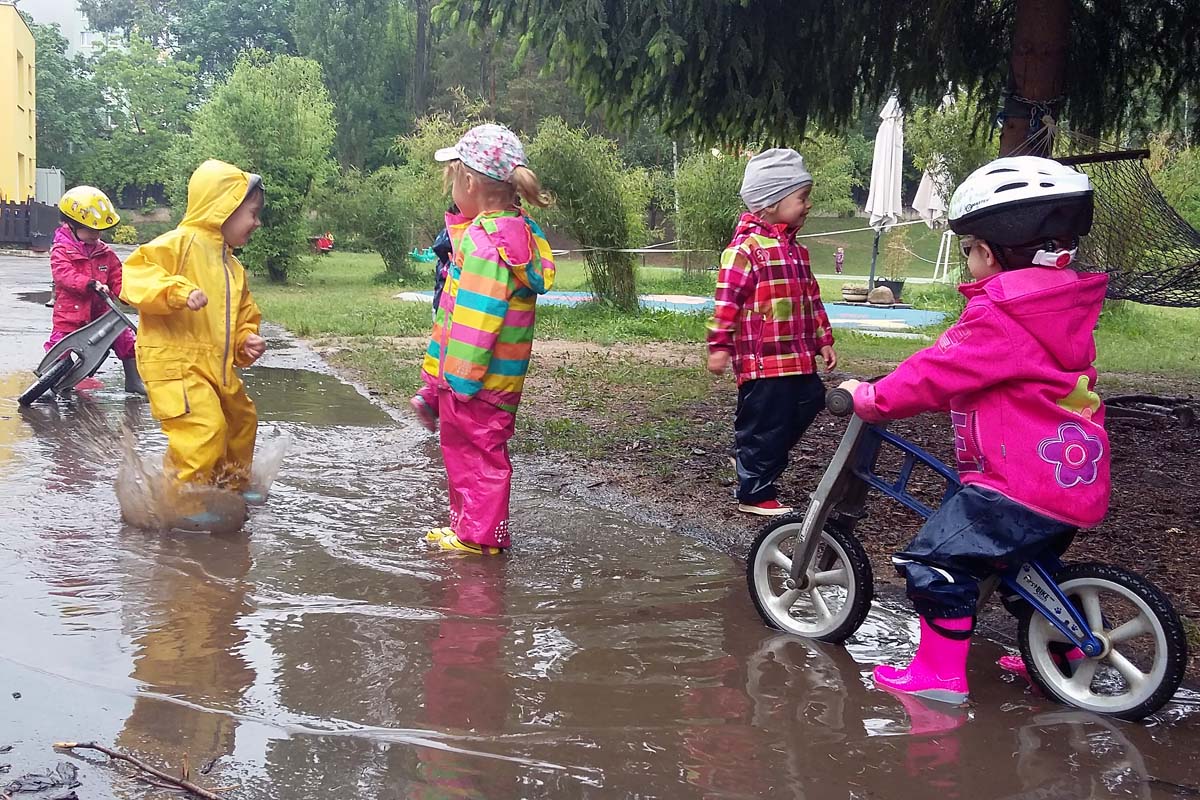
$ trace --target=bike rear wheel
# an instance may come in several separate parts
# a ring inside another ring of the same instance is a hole
[[[873,595],[873,577],[869,561],[861,545],[853,535],[832,525],[827,525],[821,534],[821,540],[808,573],[810,588],[805,590],[788,588],[793,554],[802,529],[803,518],[799,516],[783,516],[771,523],[756,538],[747,557],[747,584],[756,608],[766,625],[795,635],[831,643],[842,643],[857,630],[869,611]]]
[[[1032,680],[1050,697],[1062,703],[1096,713],[1136,721],[1156,712],[1172,697],[1182,681],[1187,663],[1187,642],[1183,625],[1167,597],[1154,585],[1135,573],[1104,564],[1089,563],[1066,566],[1055,575],[1055,581],[1084,617],[1090,629],[1106,646],[1101,656],[1066,662],[1059,653],[1071,642],[1041,614],[1035,611],[1019,620],[1018,644]]]
[[[29,406],[56,384],[74,367],[74,363],[69,353],[53,364],[47,372],[39,377],[37,381],[18,397],[18,403],[23,406]]]

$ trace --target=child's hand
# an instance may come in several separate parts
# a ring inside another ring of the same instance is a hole
[[[89,285],[92,290],[98,293],[105,294],[109,294],[109,289],[107,285],[96,280],[89,281]]]
[[[250,334],[245,341],[242,348],[243,353],[250,362],[254,362],[264,354],[267,346],[265,339],[256,334]]]
[[[728,351],[720,350],[711,352],[708,358],[707,369],[712,373],[719,376],[724,374],[731,360],[731,356]]]
[[[857,387],[861,382],[855,379],[848,379],[839,384],[838,389],[844,389],[853,395]]]
[[[186,304],[188,308],[194,311],[198,311],[207,305],[208,299],[206,295],[202,290],[196,289],[189,294]]]
[[[838,358],[834,349],[832,346],[825,346],[820,349],[820,355],[825,363],[825,372],[831,372],[836,366],[838,362]]]

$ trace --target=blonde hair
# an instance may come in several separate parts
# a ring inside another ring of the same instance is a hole
[[[447,164],[443,174],[443,191],[449,191],[458,175],[465,171],[475,177],[479,182],[484,195],[490,203],[505,206],[516,206],[518,196],[526,203],[542,208],[550,206],[555,200],[553,194],[543,189],[538,178],[534,172],[525,166],[517,166],[508,181],[498,181],[464,165],[459,159]]]

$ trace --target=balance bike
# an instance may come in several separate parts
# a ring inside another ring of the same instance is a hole
[[[1068,706],[1128,720],[1139,720],[1157,711],[1172,697],[1183,679],[1188,656],[1184,628],[1168,597],[1152,583],[1133,572],[1100,563],[1065,564],[1051,551],[980,581],[980,608],[1001,585],[1005,606],[1016,615],[1018,644],[1032,680],[1046,695]],[[875,590],[870,562],[854,531],[859,521],[866,517],[866,499],[872,488],[926,518],[934,510],[907,489],[915,466],[922,465],[946,481],[942,502],[961,487],[956,472],[919,447],[877,425],[869,424],[853,413],[853,398],[846,390],[834,389],[827,394],[826,405],[836,415],[853,417],[804,514],[778,517],[758,535],[747,556],[747,583],[756,608],[767,625],[797,636],[841,644],[859,628],[869,611]],[[894,480],[876,471],[884,447],[898,450],[903,460]],[[1076,647],[1086,656],[1068,660],[1064,654]]]
[[[83,380],[94,375],[107,357],[116,339],[127,328],[136,331],[136,325],[122,310],[109,293],[97,291],[111,309],[99,318],[64,337],[48,351],[34,372],[38,376],[36,382],[21,394],[17,401],[23,406],[29,406],[48,391],[56,393],[75,386]]]

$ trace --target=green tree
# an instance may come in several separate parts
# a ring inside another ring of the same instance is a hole
[[[942,187],[948,198],[956,186],[973,170],[992,159],[997,147],[997,134],[994,126],[982,122],[984,115],[976,99],[964,92],[959,92],[952,103],[943,108],[919,107],[912,112],[905,128],[905,143],[918,170],[934,169],[943,173],[946,186]]]
[[[202,76],[221,76],[227,73],[244,50],[259,49],[274,53],[293,53],[294,49],[290,29],[294,0],[123,0],[79,0],[79,6],[95,30],[122,35],[126,40],[138,37],[152,42],[156,48],[185,61],[198,63]]]
[[[105,100],[104,111],[111,125],[78,168],[80,179],[103,189],[115,198],[132,188],[134,196],[125,198],[132,204],[141,205],[147,190],[164,184],[168,176],[167,155],[177,139],[188,130],[195,89],[196,64],[163,58],[148,40],[134,36],[125,48],[104,48],[96,57],[94,67],[97,85]]]
[[[851,189],[859,183],[855,175],[854,159],[846,138],[826,132],[817,132],[805,139],[800,148],[807,167],[813,175],[814,185],[810,196],[815,210],[828,214],[843,215],[853,213],[856,207],[851,196]]]
[[[408,256],[416,240],[412,220],[417,210],[412,207],[413,193],[405,190],[405,184],[423,179],[410,167],[383,167],[373,173],[364,173],[356,169],[347,170],[321,194],[320,203],[324,218],[339,234],[354,237],[383,257],[386,272],[395,280],[403,282],[416,277],[414,266]]]
[[[737,220],[745,207],[738,193],[747,161],[743,158],[699,149],[687,157],[680,164],[675,183],[679,198],[679,213],[675,223],[679,237],[688,247],[718,252],[724,249],[730,241]]]
[[[100,114],[103,107],[103,100],[89,65],[82,57],[67,57],[68,41],[57,26],[30,23],[35,41],[38,104],[37,108],[38,164],[44,167],[57,167],[63,169],[70,183],[77,183],[79,176],[78,166],[98,139],[103,121]]]
[[[408,94],[412,47],[411,41],[412,15],[403,5],[389,0],[296,0],[294,28],[299,53],[321,63],[325,82],[335,106],[338,160],[345,167],[373,167],[385,162],[391,142],[406,126],[411,116]]]
[[[690,155],[681,163],[676,181],[681,209],[676,224],[680,237],[690,246],[709,251],[722,251],[729,242],[738,219],[745,208],[739,194],[747,161],[745,154],[741,157],[700,150]],[[798,148],[814,180],[811,198],[815,209],[828,214],[851,213],[856,208],[849,192],[856,183],[853,159],[845,138],[822,132],[806,138]]]
[[[1151,171],[1153,180],[1173,208],[1194,228],[1200,229],[1200,147],[1172,149],[1165,137],[1158,137],[1152,141]]]
[[[244,251],[247,265],[268,275],[272,281],[285,282],[306,249],[305,217],[316,189],[332,176],[330,152],[334,137],[333,108],[321,79],[320,67],[315,61],[291,56],[270,57],[261,51],[252,51],[242,56],[225,82],[217,86],[211,98],[195,115],[192,132],[174,155],[175,177],[170,190],[176,207],[182,209],[186,201],[186,181],[192,170],[206,158],[217,158],[262,175],[268,197],[263,216],[264,225]]]
[[[570,235],[586,248],[584,257],[594,296],[623,310],[634,311],[638,308],[633,254],[617,251],[645,244],[645,221],[651,190],[649,177],[644,170],[629,170],[619,159],[616,142],[589,133],[581,128],[571,128],[560,118],[552,117],[543,121],[528,148],[528,160],[545,187],[556,194],[556,203],[546,214],[548,224]]]
[[[839,130],[863,103],[876,108],[894,88],[907,106],[914,98],[935,102],[949,84],[977,91],[985,108],[996,108],[1005,92],[1010,95],[1002,148],[1006,153],[1026,138],[1030,109],[1020,97],[1062,112],[1080,129],[1102,130],[1121,117],[1131,87],[1144,85],[1171,106],[1183,88],[1200,82],[1200,17],[1193,2],[1165,3],[1084,2],[1080,0],[1009,0],[977,3],[874,0],[858,3],[835,3],[818,0],[675,0],[603,0],[564,4],[556,0],[445,0],[438,8],[437,18],[475,30],[521,31],[523,46],[539,50],[565,69],[591,108],[601,109],[611,125],[624,126],[649,113],[659,115],[667,132],[692,132],[708,140],[776,142],[794,138],[812,123]]]
[[[197,61],[202,75],[222,76],[228,73],[244,51],[256,49],[275,54],[295,54],[295,47],[291,30],[295,0],[178,0],[169,28],[176,56],[182,60]]]

